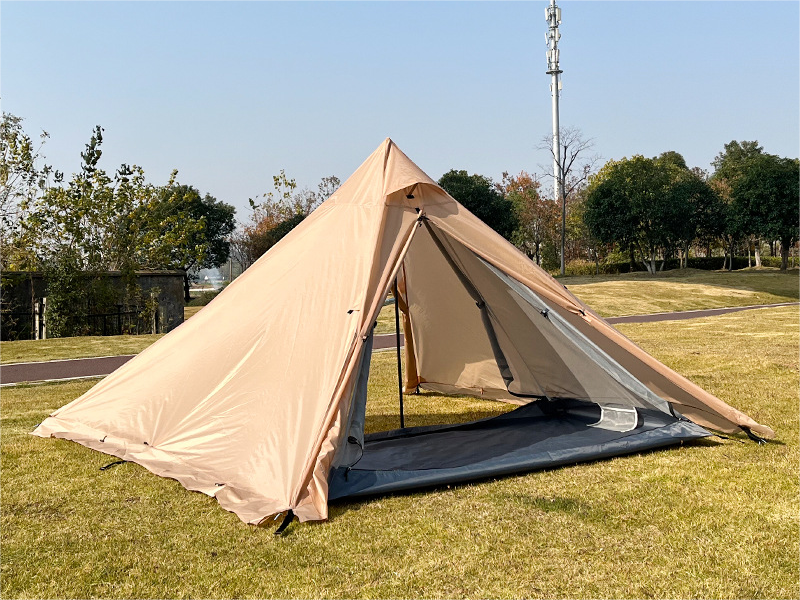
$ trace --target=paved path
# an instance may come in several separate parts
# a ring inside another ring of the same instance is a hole
[[[798,306],[800,303],[796,302],[790,302],[788,303],[783,303],[764,305],[753,305],[737,307],[730,307],[674,312],[656,313],[641,315],[637,315],[613,317],[606,317],[606,321],[613,324],[620,323],[644,323],[675,320],[682,320],[708,317],[747,310],[782,307],[789,306]]]
[[[0,365],[0,384],[4,386],[25,382],[76,379],[108,375],[133,357],[133,355],[22,363]],[[701,318],[747,310],[788,306],[799,306],[798,302],[722,308],[613,317],[605,318],[610,323],[642,323]],[[395,333],[375,335],[373,350],[382,350],[394,348],[396,344]],[[399,339],[403,344],[403,335]]]
[[[74,379],[108,375],[133,357],[133,355],[125,355],[121,356],[103,357],[40,362],[18,363],[0,366],[0,382],[4,385],[23,382]]]

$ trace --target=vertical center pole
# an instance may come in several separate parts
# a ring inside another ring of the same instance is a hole
[[[399,318],[399,310],[397,277],[395,280],[393,286],[393,290],[395,313],[396,337],[396,348],[397,360],[398,382],[399,400],[400,416],[400,423],[401,429],[405,427],[404,422],[403,388],[402,379],[402,371],[400,345]]]

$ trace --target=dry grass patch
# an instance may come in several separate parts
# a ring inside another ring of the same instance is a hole
[[[187,320],[199,312],[205,306],[184,306],[184,320]]]
[[[48,413],[90,388],[93,382],[74,382],[2,390],[2,597],[359,597],[443,597],[798,598],[798,322],[796,310],[768,309],[698,321],[623,326],[626,333],[658,357],[778,432],[778,442],[760,446],[748,441],[711,439],[678,447],[520,476],[333,505],[328,523],[292,525],[284,537],[275,538],[270,530],[247,526],[210,499],[130,463],[99,472],[113,458],[64,440],[43,440],[26,434]],[[508,407],[497,403],[425,395],[408,397],[407,415],[410,425],[496,414]],[[369,429],[397,426],[396,372],[392,353],[377,353],[370,382]]]
[[[603,316],[617,316],[725,307],[780,303],[798,301],[798,270],[783,272],[770,269],[728,272],[685,269],[669,271],[655,275],[644,273],[633,273],[614,276],[585,277],[565,277],[559,279],[570,291]]]

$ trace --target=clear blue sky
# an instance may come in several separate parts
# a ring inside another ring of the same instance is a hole
[[[247,198],[269,190],[272,176],[282,168],[302,186],[315,187],[321,177],[334,174],[344,180],[385,137],[390,137],[433,178],[454,167],[499,178],[502,172],[538,171],[548,157],[534,148],[551,127],[549,78],[545,73],[545,0],[531,2],[447,2],[77,3],[1,2],[0,89],[3,110],[24,117],[29,135],[45,128],[52,136],[45,149],[48,162],[69,174],[78,168],[82,149],[96,123],[105,127],[104,164],[110,172],[121,162],[141,164],[151,181],[163,184],[174,167],[182,180],[239,207],[239,219],[246,219]],[[800,132],[799,2],[581,2],[562,0],[561,61],[563,70],[562,124],[580,127],[605,159],[675,150],[682,153],[690,165],[706,168],[727,141],[758,139],[769,153],[797,157]]]

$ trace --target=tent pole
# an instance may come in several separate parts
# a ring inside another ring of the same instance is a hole
[[[400,423],[401,429],[405,427],[404,422],[403,388],[402,381],[402,371],[400,345],[399,318],[399,312],[398,291],[397,278],[394,279],[393,290],[395,314],[396,336],[396,349],[397,359],[398,381],[400,416]]]

